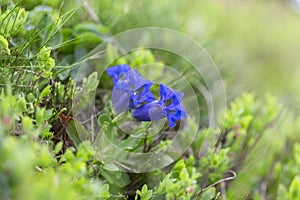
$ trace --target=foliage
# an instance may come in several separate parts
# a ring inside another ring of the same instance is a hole
[[[215,127],[206,127],[193,116],[181,120],[175,119],[171,127],[162,120],[158,131],[151,121],[138,122],[125,112],[115,114],[111,108],[113,82],[105,72],[105,66],[97,62],[92,70],[77,73],[81,65],[93,65],[89,62],[85,63],[90,51],[100,44],[104,46],[109,66],[127,64],[144,75],[151,74],[151,80],[167,79],[161,71],[139,66],[146,65],[180,64],[182,70],[189,69],[189,63],[180,61],[172,54],[146,49],[140,49],[120,56],[120,47],[106,41],[111,32],[117,33],[127,29],[147,25],[167,26],[186,32],[189,25],[184,23],[187,17],[183,14],[189,7],[178,1],[152,1],[147,10],[140,1],[85,1],[79,6],[70,1],[61,2],[54,0],[33,1],[25,0],[20,2],[16,1],[1,1],[0,14],[0,191],[0,199],[165,199],[169,200],[182,199],[288,199],[295,200],[300,198],[300,142],[297,136],[300,120],[294,109],[285,108],[277,96],[267,94],[255,96],[254,92],[242,92],[236,97],[231,96],[225,118]],[[226,28],[217,21],[225,15],[222,5],[214,2],[207,3],[203,3],[203,20],[217,27],[211,26],[200,39],[214,57],[220,47],[213,47],[218,36],[228,37],[219,33]],[[167,164],[162,168],[136,172],[131,169],[148,169],[148,160],[139,160],[140,166],[136,166],[137,160],[131,159],[127,166],[120,162],[107,162],[98,153],[103,151],[121,160],[134,153],[138,155],[156,152],[164,153]],[[90,107],[91,97],[95,98],[97,115],[87,123],[80,122],[74,114]],[[270,40],[265,39],[262,50],[257,50],[258,44],[250,44],[251,57],[268,52]],[[172,150],[172,141],[175,131],[181,136],[176,147],[183,149],[188,142],[192,144],[181,154]],[[154,84],[150,89],[156,99],[160,91],[159,84]],[[91,136],[92,123],[99,125],[98,135]],[[144,11],[146,15],[139,18],[131,11],[135,9]],[[222,68],[225,81],[234,85],[226,70]],[[201,94],[197,94],[199,105],[203,105]],[[185,71],[186,78],[196,78]],[[124,128],[124,123],[130,130],[130,135]],[[231,84],[229,94],[235,93]],[[235,19],[228,24],[232,26],[236,24]],[[104,136],[114,145],[109,146]],[[226,57],[225,63],[234,62]],[[270,66],[276,61],[267,60]],[[244,32],[243,27],[238,27],[239,32]],[[177,13],[175,18],[170,17],[172,13]],[[249,16],[242,14],[243,19]],[[180,93],[172,90],[172,94]],[[175,82],[173,77],[169,82]]]

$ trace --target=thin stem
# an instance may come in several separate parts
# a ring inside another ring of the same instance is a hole
[[[202,189],[201,190],[198,194],[197,197],[197,199],[200,199],[201,194],[205,191],[213,187],[218,184],[223,182],[232,180],[236,178],[236,173],[232,170],[227,171],[229,172],[234,176],[224,178],[206,187]]]

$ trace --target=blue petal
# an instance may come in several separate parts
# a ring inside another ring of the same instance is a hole
[[[152,102],[150,101],[156,100],[150,91],[150,88],[153,84],[154,83],[148,80],[144,80],[141,74],[134,70],[130,70],[119,78],[119,79],[115,84],[113,89],[112,98],[112,104],[115,112],[118,114],[124,111],[131,109],[140,105],[143,103]]]
[[[178,91],[173,90],[165,85],[164,84],[160,84],[160,100],[164,102],[165,102],[166,106],[174,106],[178,104],[179,104],[183,97],[183,93],[182,93]]]
[[[136,120],[141,121],[152,121],[159,120],[167,116],[160,102],[158,101],[153,101],[153,102],[145,104],[141,106],[134,109],[133,110],[132,115]]]
[[[126,111],[129,109],[129,104],[131,96],[131,95],[130,91],[126,91],[125,89],[121,88],[115,88],[112,93],[112,103],[113,109],[116,114],[120,114],[121,112]]]
[[[181,119],[186,118],[187,118],[187,116],[186,112],[183,107],[184,106],[178,105],[177,106],[169,108],[167,108],[165,109],[167,114],[167,118],[170,126],[171,128],[175,126],[176,125],[175,122]]]
[[[154,82],[149,81],[145,82],[146,83],[134,91],[131,97],[132,101],[131,102],[130,108],[133,108],[142,104],[142,103],[146,103],[154,101],[155,99],[153,95],[150,91],[150,87],[154,84],[152,83]]]
[[[172,128],[177,125],[176,124],[175,122],[178,121],[173,118],[171,117],[173,116],[167,116],[167,118],[170,128]]]
[[[180,102],[183,96],[183,93],[174,90],[162,84],[160,86],[160,91],[161,97],[159,101],[155,100],[149,103],[143,105],[134,109],[132,113],[132,116],[139,121],[152,121],[161,119],[166,117],[171,128],[176,125],[176,121],[187,117],[186,112]],[[149,90],[152,84],[149,83],[140,88],[140,92],[139,90],[135,91],[140,93],[135,93],[136,97],[138,97],[146,102],[148,100],[152,100],[153,96],[151,92],[148,97],[147,95]]]
[[[129,71],[131,70],[129,66],[130,65],[124,64],[122,65],[113,66],[111,67],[106,69],[108,75],[113,78],[114,85],[117,81],[118,81],[121,76],[125,74]]]
[[[174,123],[178,120],[185,118],[187,118],[187,116],[186,112],[180,102],[181,101],[183,97],[183,93],[174,90],[170,88],[163,84],[161,84],[160,87],[160,96],[161,94],[160,102],[163,103],[168,122],[171,128],[175,126],[176,124]]]
[[[182,105],[178,105],[174,107],[169,107],[165,109],[167,114],[168,115],[172,116],[178,120],[183,118],[187,118],[187,116],[186,111],[185,111],[183,106]]]

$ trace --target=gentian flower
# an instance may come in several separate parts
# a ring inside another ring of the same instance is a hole
[[[115,85],[121,76],[125,74],[129,71],[131,70],[129,66],[130,65],[124,64],[120,65],[119,65],[111,67],[106,70],[108,75],[113,78],[113,81],[114,85]]]
[[[144,79],[141,74],[134,70],[128,70],[129,65],[123,66],[125,65],[117,65],[119,66],[112,67],[107,69],[107,73],[114,79],[114,86],[112,94],[112,104],[114,111],[118,114],[124,111],[126,111],[144,103],[150,102],[155,99],[151,92],[150,93],[150,88],[153,84],[153,82]]]
[[[173,90],[165,85],[164,84],[160,84],[160,100],[155,100],[146,104],[145,104],[133,109],[132,115],[136,120],[141,121],[151,121],[158,120],[162,119],[166,117],[171,128],[172,128],[176,125],[175,123],[176,121],[187,117],[186,110],[185,112],[184,108],[180,103],[182,99],[183,95],[181,92]]]

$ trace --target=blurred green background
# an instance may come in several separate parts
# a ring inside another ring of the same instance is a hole
[[[130,0],[128,1],[105,1],[100,1],[90,2],[93,6],[106,26],[111,27],[111,32],[115,34],[123,31],[129,29],[146,26],[156,26],[174,29],[186,34],[197,40],[208,52],[216,63],[223,76],[226,87],[229,100],[233,97],[237,96],[241,91],[252,91],[258,95],[269,93],[276,95],[288,104],[297,104],[299,97],[297,90],[299,83],[299,73],[300,61],[299,57],[300,47],[300,14],[290,1],[278,0],[258,1],[252,0],[247,1],[235,0],[214,0],[208,1],[204,0],[192,1],[194,0],[178,1],[163,0],[145,1]],[[120,3],[125,5],[119,7]]]

